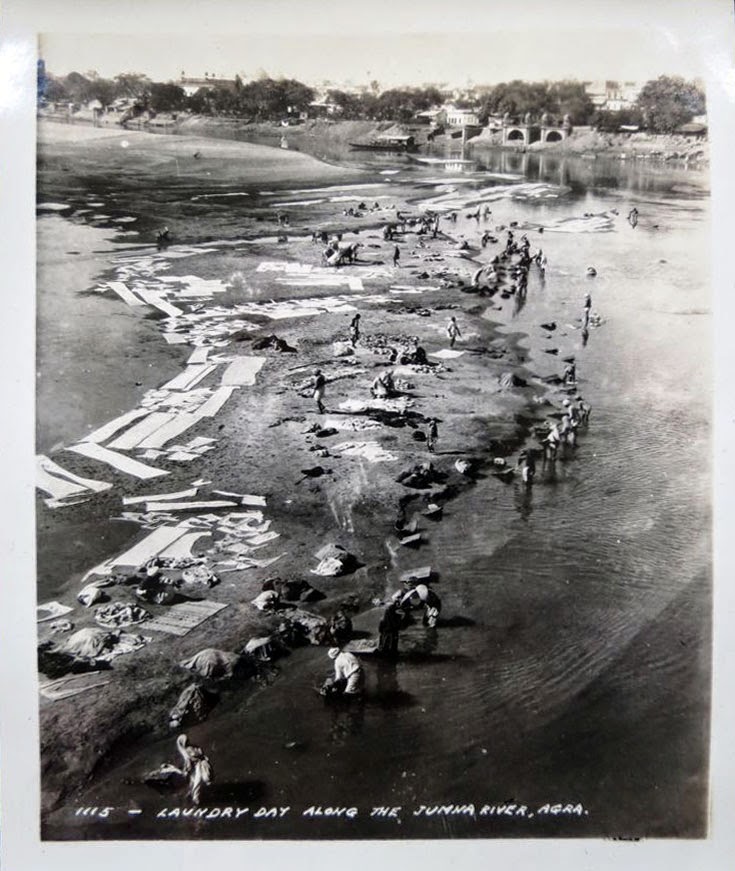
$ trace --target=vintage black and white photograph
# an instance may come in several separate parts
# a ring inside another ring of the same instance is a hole
[[[578,5],[430,3],[393,17],[390,4],[323,6],[243,3],[243,28],[216,30],[215,3],[206,30],[143,32],[82,29],[37,33],[35,486],[40,831],[43,841],[570,839],[703,839],[708,837],[712,658],[712,352],[711,187],[706,42],[679,4],[661,4],[638,20],[633,4],[619,4],[604,23]],[[723,4],[701,6],[717,26]]]

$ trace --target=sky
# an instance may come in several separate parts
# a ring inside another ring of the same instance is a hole
[[[263,73],[296,78],[311,84],[323,82],[366,84],[375,79],[384,87],[433,83],[459,87],[514,79],[645,80],[664,74],[704,76],[713,62],[714,31],[728,5],[720,0],[638,2],[595,0],[541,3],[536,0],[516,0],[511,4],[485,0],[413,0],[410,4],[401,0],[318,0],[243,0],[239,4],[217,0],[200,4],[198,20],[187,0],[156,0],[131,7],[99,0],[90,8],[111,14],[50,16],[41,20],[40,51],[51,74],[94,71],[108,78],[120,72],[141,72],[160,82],[209,73],[231,78],[237,73],[247,80]],[[77,0],[75,11],[81,13],[86,0]]]

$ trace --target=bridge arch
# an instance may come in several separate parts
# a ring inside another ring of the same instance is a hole
[[[545,141],[548,142],[555,142],[562,141],[563,137],[562,133],[556,130],[551,130],[546,134]]]
[[[510,142],[511,141],[518,141],[522,142],[526,140],[525,139],[524,132],[517,128],[515,128],[508,131],[506,139]]]

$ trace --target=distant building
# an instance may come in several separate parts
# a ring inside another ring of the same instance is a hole
[[[446,125],[447,121],[446,111],[443,107],[423,111],[416,114],[415,119],[416,123],[423,124],[427,124],[433,127],[442,126]]]
[[[178,84],[183,90],[187,97],[192,96],[202,88],[207,88],[222,87],[234,89],[235,85],[235,79],[230,79],[224,78],[205,72],[204,77],[186,77],[183,70]]]
[[[596,109],[604,111],[619,111],[632,108],[635,104],[642,87],[640,83],[629,81],[606,80],[606,81],[585,82],[585,90]]]
[[[341,106],[327,97],[324,97],[310,102],[308,108],[308,118],[328,118],[335,117],[341,114],[342,110]]]
[[[480,126],[480,123],[477,111],[474,109],[459,109],[451,105],[444,108],[446,116],[446,122],[448,126],[458,127],[475,126]]]

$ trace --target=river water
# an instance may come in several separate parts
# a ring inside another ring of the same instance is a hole
[[[530,370],[546,376],[560,371],[562,355],[575,353],[581,392],[593,410],[576,452],[526,491],[488,477],[450,503],[421,552],[421,563],[438,566],[446,624],[434,632],[415,625],[402,635],[403,656],[396,665],[368,665],[366,703],[347,708],[324,707],[314,692],[315,678],[329,667],[322,649],[310,648],[291,655],[276,691],[264,686],[190,732],[214,760],[218,776],[217,801],[252,809],[236,822],[155,818],[167,799],[121,781],[172,757],[171,741],[146,745],[86,794],[83,802],[142,808],[134,828],[72,819],[65,837],[295,837],[700,836],[705,832],[709,725],[711,566],[710,503],[711,331],[709,272],[709,199],[699,177],[683,170],[607,161],[564,160],[504,152],[474,164],[417,164],[379,157],[377,163],[416,179],[418,199],[443,193],[439,182],[418,186],[428,179],[470,179],[452,186],[457,192],[489,185],[487,172],[570,187],[567,195],[492,201],[493,223],[527,220],[547,227],[532,238],[550,257],[545,283],[532,273],[527,302],[520,310],[509,300],[485,313],[508,333],[520,334]],[[608,233],[553,232],[560,219],[615,209],[621,213]],[[584,344],[574,325],[587,291],[603,321]],[[301,812],[310,806],[358,806],[358,818],[306,818]],[[511,801],[528,807],[534,817],[481,815],[481,806]],[[475,814],[424,816],[421,805],[474,803]],[[290,806],[283,819],[252,819],[260,806]],[[401,806],[397,819],[369,818],[372,806]],[[538,812],[546,803],[583,807],[566,815]],[[457,232],[478,233],[461,209]],[[635,230],[623,218],[634,204],[641,221]],[[552,319],[559,326],[550,341],[539,325]],[[368,614],[357,625],[374,626],[376,614]]]

